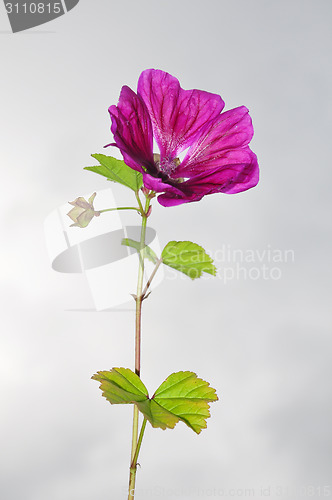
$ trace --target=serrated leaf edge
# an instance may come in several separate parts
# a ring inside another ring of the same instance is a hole
[[[163,263],[168,266],[185,274],[193,280],[202,276],[203,271],[204,272],[216,277],[217,269],[213,262],[213,258],[208,254],[202,246],[196,243],[190,241],[184,240],[178,241],[172,240],[166,244],[162,251],[161,258]],[[172,266],[172,261],[168,262],[164,260],[165,257],[164,252],[168,247],[173,248],[179,245],[186,243],[188,247],[191,244],[198,248],[196,253],[194,250],[190,251],[183,250],[188,254],[198,254],[198,249],[208,258],[199,262],[193,263],[199,265],[209,264],[212,269],[205,270],[194,267],[192,263],[186,263],[186,262],[178,264],[176,267]],[[181,270],[181,268],[187,269],[194,268],[197,274],[194,278],[185,272]]]
[[[111,177],[108,177],[103,174],[98,174],[104,176],[107,180],[112,182],[116,182],[129,188],[130,189],[134,189],[127,184],[113,171],[99,160],[98,157],[112,158],[112,159],[122,163],[129,169],[134,173],[136,181],[136,189],[133,191],[138,191],[143,185],[143,177],[141,172],[135,170],[130,167],[122,160],[99,153],[95,153],[90,156],[98,161],[100,165],[90,166],[84,167],[84,169],[97,173],[94,169],[99,168],[97,167],[102,166],[111,172],[116,179],[112,179]]]

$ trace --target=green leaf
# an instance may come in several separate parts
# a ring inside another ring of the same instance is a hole
[[[139,377],[129,369],[125,368],[114,368],[110,371],[102,371],[98,372],[91,378],[100,382],[101,382],[100,388],[103,392],[103,396],[112,404],[137,403],[141,401],[146,401],[148,397],[148,392],[146,388]]]
[[[171,241],[164,247],[162,254],[162,259],[163,263],[187,275],[192,279],[199,278],[203,272],[208,273],[214,276],[216,275],[216,269],[213,263],[213,259],[208,255],[202,247],[189,241]]]
[[[92,154],[91,156],[97,160],[101,165],[84,167],[84,169],[92,171],[106,177],[107,179],[121,184],[126,186],[135,191],[138,191],[143,185],[143,177],[141,173],[131,168],[124,163],[124,161],[108,156],[101,154]]]
[[[158,260],[158,258],[154,251],[147,245],[144,248],[144,257],[149,259],[152,263],[156,264]],[[123,238],[121,242],[122,245],[128,246],[137,250],[137,252],[140,252],[140,242],[134,240],[129,238]]]
[[[153,399],[158,405],[183,421],[186,425],[193,429],[196,433],[200,433],[203,428],[206,428],[206,418],[210,417],[209,407],[209,403],[218,400],[215,389],[209,386],[209,383],[197,377],[195,373],[188,371],[181,371],[172,374],[164,381],[154,394]]]
[[[203,428],[206,428],[206,419],[210,416],[209,403],[218,400],[215,390],[205,381],[197,377],[195,373],[188,371],[182,371],[171,374],[156,391],[150,399],[146,388],[138,376],[129,369],[121,368],[114,368],[110,371],[99,372],[91,378],[101,382],[100,387],[105,398],[112,404],[121,404],[134,403],[150,422],[152,426],[164,429],[174,427],[178,421],[182,421],[195,432],[199,434]]]

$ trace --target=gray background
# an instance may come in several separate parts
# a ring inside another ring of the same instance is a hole
[[[226,1],[82,1],[64,17],[25,33],[11,35],[4,7],[0,6],[1,80],[1,316],[0,357],[1,393],[0,434],[1,499],[12,500],[97,500],[126,498],[132,410],[126,406],[110,407],[90,377],[95,371],[116,366],[133,366],[133,311],[93,312],[91,298],[83,277],[58,274],[51,270],[45,246],[42,222],[50,211],[74,197],[108,187],[101,178],[81,168],[92,163],[90,153],[103,152],[102,146],[111,141],[107,108],[116,102],[123,83],[135,88],[141,70],[151,67],[163,69],[178,77],[184,88],[198,88],[221,94],[228,109],[243,104],[249,107],[256,130],[252,148],[258,154],[262,178],[257,188],[237,196],[213,195],[200,202],[167,209],[155,203],[150,223],[157,231],[162,245],[175,238],[197,241],[213,254],[228,244],[233,249],[261,251],[267,248],[294,251],[294,261],[279,263],[281,279],[234,279],[225,284],[221,277],[193,282],[169,275],[144,304],[142,378],[152,392],[171,371],[189,369],[210,381],[221,397],[213,406],[207,429],[197,436],[181,423],[174,431],[147,430],[139,462],[137,499],[174,498],[301,498],[300,486],[308,496],[308,484],[316,487],[315,498],[322,496],[317,488],[330,484],[331,422],[331,362],[330,267],[331,133],[329,122],[331,107],[331,2],[246,0]],[[119,204],[133,199],[122,187],[113,187]],[[233,266],[233,262],[216,262],[219,268]]]

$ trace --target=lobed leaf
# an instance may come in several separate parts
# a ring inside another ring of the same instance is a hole
[[[215,389],[209,386],[209,383],[197,377],[195,373],[188,371],[181,371],[172,374],[164,381],[154,394],[153,399],[157,403],[164,409],[176,416],[197,433],[206,427],[206,418],[210,417],[209,407],[209,403],[218,400]]]
[[[163,263],[185,274],[192,279],[201,277],[203,272],[208,273],[214,276],[216,275],[216,268],[213,263],[213,259],[208,255],[202,247],[189,241],[171,241],[164,247],[162,254],[162,259]]]
[[[137,375],[129,369],[125,368],[114,368],[109,371],[102,371],[98,372],[91,378],[100,382],[101,382],[100,388],[102,391],[104,397],[112,404],[137,403],[141,401],[145,401],[148,397],[148,392],[145,386]]]
[[[97,173],[105,177],[109,180],[119,183],[126,186],[135,191],[138,191],[143,185],[143,177],[141,173],[131,168],[125,164],[123,160],[119,160],[115,158],[101,154],[92,154],[91,156],[97,160],[101,165],[94,166],[84,167],[84,169]]]
[[[206,426],[206,419],[210,416],[209,403],[218,400],[215,389],[209,386],[209,383],[197,377],[195,373],[188,371],[182,371],[171,374],[160,386],[151,398],[149,398],[148,391],[138,376],[129,369],[123,368],[114,368],[110,371],[102,371],[91,377],[101,383],[100,387],[105,398],[112,404],[121,404],[134,403],[149,421],[153,427],[165,428],[173,428],[180,419],[197,434]]]

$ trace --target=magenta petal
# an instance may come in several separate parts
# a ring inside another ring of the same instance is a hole
[[[230,183],[228,188],[227,188],[222,192],[229,194],[235,194],[249,189],[256,186],[259,181],[259,168],[258,164],[257,157],[252,151],[252,156],[250,164],[247,164],[240,173],[236,180],[232,183]]]
[[[204,195],[194,194],[190,196],[173,196],[168,193],[164,193],[166,194],[159,195],[157,199],[160,204],[165,207],[177,206],[181,204],[187,203],[189,202],[200,201]]]
[[[149,69],[144,71],[140,76],[138,84],[138,93],[145,102],[151,118],[155,138],[160,149],[162,157],[172,158],[192,144],[198,131],[212,119],[219,115],[224,106],[224,102],[219,95],[214,94],[199,90],[183,90],[176,78],[167,73],[160,70]]]
[[[177,170],[176,175],[180,177],[190,177],[211,168],[217,168],[225,165],[224,157],[230,151],[238,151],[241,157],[241,148],[244,148],[250,141],[253,135],[253,129],[251,119],[246,107],[242,106],[223,113],[213,120],[210,121],[201,131],[195,142],[189,150],[183,161]]]
[[[163,182],[161,178],[155,177],[150,175],[146,173],[143,173],[143,179],[144,185],[147,189],[152,190],[156,192],[166,192],[170,194],[170,195],[181,196],[183,195],[182,191],[175,186],[171,184]]]
[[[258,183],[259,177],[259,170],[256,156],[248,147],[242,150],[242,155],[233,155],[229,154],[227,162],[223,167],[214,169],[207,170],[178,185],[182,191],[182,195],[167,192],[158,197],[158,201],[164,206],[172,206],[195,201],[199,201],[203,196],[220,192],[225,193],[232,194],[247,190],[253,187]]]
[[[236,157],[236,153],[228,156],[228,164],[218,169],[208,170],[190,179],[184,183],[186,188],[195,193],[204,195],[221,192],[226,193],[235,193],[243,191],[255,186],[258,182],[259,178],[259,170],[256,156],[248,147],[242,151],[242,156]]]
[[[112,121],[111,130],[114,136],[116,146],[120,149],[126,164],[135,170],[142,171],[142,165],[150,169],[154,170],[153,151],[153,136],[151,123],[147,109],[142,99],[138,96],[128,87],[124,86],[121,91],[119,101],[117,106],[110,106],[109,111]]]

